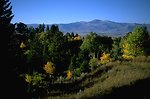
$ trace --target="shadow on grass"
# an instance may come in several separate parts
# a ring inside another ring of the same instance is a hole
[[[127,85],[119,88],[113,88],[111,93],[103,95],[104,96],[94,96],[90,98],[94,99],[92,98],[96,99],[94,98],[100,99],[98,98],[103,99],[150,99],[150,78],[146,78],[148,79],[139,80],[135,82],[135,83],[131,85]]]

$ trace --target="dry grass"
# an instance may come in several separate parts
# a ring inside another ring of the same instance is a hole
[[[85,87],[84,90],[80,91],[76,93],[61,94],[63,95],[53,97],[51,96],[50,96],[45,99],[50,99],[52,98],[57,99],[61,98],[62,99],[78,99],[93,98],[91,97],[98,98],[103,96],[103,95],[111,93],[111,92],[113,89],[114,88],[118,88],[122,87],[126,85],[132,86],[137,80],[143,79],[150,78],[150,57],[137,57],[137,58],[133,60],[130,62],[122,62],[118,61],[109,63],[98,68],[94,71],[88,74],[86,77],[81,83],[79,87],[79,88],[85,86],[90,83],[93,84],[89,87]]]

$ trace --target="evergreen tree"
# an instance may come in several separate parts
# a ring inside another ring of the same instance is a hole
[[[72,31],[71,36],[73,39],[74,37],[74,33]]]
[[[46,32],[49,32],[50,31],[49,26],[50,25],[47,25],[46,30]]]
[[[9,65],[9,69],[12,69],[13,66],[12,66],[14,62],[15,57],[16,59],[15,55],[16,57],[16,52],[18,49],[16,47],[16,43],[17,45],[16,41],[18,40],[16,40],[14,32],[15,32],[15,25],[10,23],[14,15],[13,16],[11,9],[12,11],[12,6],[10,6],[11,2],[8,1],[10,0],[0,0],[0,33],[4,34],[7,33],[8,37],[8,59],[10,64],[7,65]]]
[[[57,56],[57,58],[59,54],[56,55],[56,53],[61,53],[62,50],[63,52],[62,47],[63,49],[64,40],[63,33],[59,31],[59,30],[58,26],[52,25],[50,31],[49,36],[48,34],[49,39],[48,37],[49,41],[48,46],[49,55],[51,56],[52,55],[54,59],[54,56]]]
[[[43,22],[42,27],[42,32],[46,31],[45,30],[45,24]]]
[[[11,2],[8,1],[10,0],[1,0],[0,3],[0,32],[7,32],[10,25],[10,23],[14,15],[13,16],[11,9],[12,11],[12,6],[10,6]]]
[[[17,33],[25,34],[27,31],[28,30],[27,25],[21,22],[17,23],[16,24],[16,29]]]
[[[36,31],[31,25],[28,29],[28,34],[27,34],[29,39],[33,39],[36,33]]]
[[[25,24],[21,22],[17,23],[15,23],[16,27],[15,25],[16,28],[15,29],[18,35],[19,33],[20,37],[18,38],[20,41],[21,42],[25,42],[27,40],[27,36],[29,33],[27,32],[29,32],[26,24]],[[27,35],[27,33],[28,33],[28,34]]]
[[[25,88],[23,83],[20,79],[18,73],[19,72],[17,67],[22,66],[21,64],[20,66],[20,57],[18,57],[19,55],[19,51],[17,35],[15,33],[15,25],[10,23],[12,22],[11,21],[14,15],[13,15],[11,10],[12,10],[11,2],[8,1],[10,0],[0,0],[0,33],[5,34],[7,33],[8,37],[8,61],[10,62],[7,62],[7,66],[3,66],[6,67],[7,67],[7,75],[5,75],[5,78],[9,81],[6,81],[5,88],[5,89],[9,95],[6,96],[7,99],[7,97],[10,98],[20,98],[21,96],[23,97],[25,96],[25,92],[24,88]]]
[[[50,29],[52,34],[55,34],[59,32],[59,30],[58,26],[53,24]]]
[[[115,60],[120,58],[121,54],[122,55],[120,46],[121,38],[122,37],[117,37],[113,39],[112,49],[111,52],[111,58],[112,56]]]
[[[39,33],[44,32],[45,26],[44,22],[43,24],[39,24],[38,29],[37,33],[38,32]]]

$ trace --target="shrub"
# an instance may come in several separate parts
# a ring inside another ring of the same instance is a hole
[[[91,60],[90,58],[89,65],[91,70],[94,70],[99,64],[99,60],[96,58],[92,58]]]
[[[76,68],[74,71],[73,75],[75,78],[80,76],[82,71],[81,72],[81,68]]]
[[[79,36],[74,37],[74,40],[81,40],[81,36],[77,35]]]
[[[28,74],[25,74],[25,81],[30,84],[34,86],[37,86],[42,83],[42,78],[43,80],[42,74],[41,74],[37,72],[33,72],[33,74],[32,75]]]
[[[48,61],[47,64],[46,63],[43,69],[47,72],[45,73],[52,74],[53,74],[55,70],[55,64],[50,61]]]
[[[103,53],[102,56],[101,58],[100,56],[100,61],[103,65],[104,64],[108,63],[112,61],[112,57],[111,59],[110,54]]]
[[[25,81],[30,84],[32,80],[32,76],[28,74],[25,74]]]
[[[20,48],[22,48],[22,49],[26,47],[26,45],[22,42],[21,41]]]
[[[68,69],[67,75],[67,79],[71,79],[72,77],[72,72],[69,70]]]
[[[34,71],[32,78],[32,85],[38,85],[42,83],[42,78],[43,80],[42,74],[35,72]]]
[[[81,71],[84,72],[88,72],[89,70],[89,61],[87,60],[83,60],[83,61],[80,66]]]

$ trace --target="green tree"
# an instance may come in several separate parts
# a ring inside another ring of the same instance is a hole
[[[80,71],[83,72],[88,72],[89,68],[89,62],[90,58],[89,55],[89,51],[87,50],[82,50],[77,54],[79,55],[74,55],[71,60],[71,63],[69,67],[69,70],[71,70],[75,69],[80,68]]]
[[[17,31],[15,31],[18,36],[19,34],[18,40],[19,38],[19,42],[21,45],[22,42],[25,43],[27,42],[27,39],[29,34],[28,31],[29,33],[27,25],[21,22],[18,23],[15,23],[15,30]]]
[[[12,13],[12,6],[10,6],[11,2],[8,1],[10,0],[1,0],[0,3],[0,32],[2,33],[6,33],[7,32],[10,25],[10,23],[12,19],[14,16]]]
[[[20,46],[17,44],[19,44],[15,32],[15,25],[10,23],[12,22],[11,21],[14,16],[11,10],[12,10],[11,2],[8,1],[10,0],[1,0],[0,3],[0,33],[5,34],[9,35],[8,36],[8,58],[9,62],[8,64],[9,70],[14,70],[12,69],[16,68],[16,64],[17,62],[18,64],[17,59],[19,55],[19,49],[16,47]]]
[[[148,40],[148,34],[147,29],[146,27],[138,26],[136,27],[135,27],[133,31],[131,32],[133,33],[128,34],[128,36],[126,38],[122,39],[121,45],[122,47],[123,57],[126,58],[130,58],[135,57],[141,55],[145,55],[145,51],[144,42]]]
[[[150,32],[148,38],[148,39],[144,41],[144,49],[145,55],[148,55],[146,56],[150,55]]]
[[[48,44],[48,51],[51,58],[55,58],[54,57],[56,58],[59,52],[61,52],[63,47],[64,41],[63,33],[59,31],[59,30],[58,26],[52,25],[50,31],[50,33],[48,35],[49,38],[47,39],[49,39]],[[51,59],[54,60],[56,59]]]
[[[46,40],[43,41],[42,35],[44,32],[40,33],[38,33],[33,36],[33,38],[27,38],[26,41],[26,48],[23,53],[26,60],[25,59],[26,63],[26,67],[25,65],[26,69],[25,69],[26,71],[24,72],[30,72],[37,71],[41,72],[42,71],[42,67],[41,67],[46,60],[45,59],[45,55],[44,57],[45,53],[43,56],[44,48],[44,44],[43,44]]]
[[[73,39],[74,37],[74,33],[72,31],[71,36]]]
[[[27,25],[21,22],[17,23],[16,24],[16,31],[21,34],[25,34],[26,33],[28,28],[27,29]]]
[[[90,58],[89,64],[90,68],[92,71],[96,69],[100,63],[100,61],[96,58],[92,58],[91,60]]]
[[[88,50],[89,52],[96,53],[98,49],[98,43],[96,42],[97,34],[96,33],[92,33],[92,32],[88,35],[87,35],[82,44],[80,47],[81,50]],[[95,56],[96,58],[96,55]]]
[[[46,27],[46,32],[49,32],[50,31],[49,26],[48,24]]]
[[[95,58],[99,58],[99,52],[101,55],[101,52],[109,52],[107,51],[111,50],[113,41],[111,38],[111,37],[104,36],[100,36],[95,33],[89,33],[91,34],[87,35],[83,42],[81,46],[80,45],[81,50],[87,50],[91,53],[95,53]]]
[[[45,28],[45,24],[43,23],[44,24],[39,24],[38,28],[37,29],[37,33],[39,33],[44,32]]]
[[[117,37],[113,39],[112,49],[111,52],[111,58],[112,56],[115,60],[120,58],[121,54],[122,55],[120,46],[121,38],[122,37]]]
[[[28,34],[27,34],[29,39],[33,39],[36,33],[35,29],[33,29],[35,28],[31,26],[29,27],[28,28]]]
[[[67,32],[64,36],[66,41],[71,41],[71,36],[69,32]]]
[[[100,36],[100,34],[97,38],[97,41],[99,45],[98,46],[100,51],[108,53],[112,48],[113,41],[111,37],[105,36]]]
[[[38,40],[40,43],[42,47],[42,53],[43,61],[47,61],[48,57],[48,55],[47,51],[48,53],[47,48],[48,50],[47,45],[49,44],[48,33],[49,32],[40,32],[42,33],[38,33]]]
[[[48,36],[47,40],[48,38],[47,51],[49,52],[47,52],[49,56],[48,56],[51,61],[55,64],[56,64],[56,72],[57,70],[60,71],[58,70],[63,71],[65,68],[66,66],[64,64],[66,60],[64,57],[66,57],[65,52],[66,54],[66,50],[64,46],[65,39],[62,32],[60,31],[59,30],[58,26],[54,25],[52,25],[49,34],[48,32]],[[63,67],[64,65],[65,67]]]
[[[9,94],[10,95],[5,97],[8,98],[21,98],[21,96],[25,96],[24,91],[25,93],[24,86],[24,82],[23,84],[19,77],[18,72],[20,72],[16,70],[18,70],[18,65],[22,66],[20,64],[20,59],[19,54],[20,54],[18,41],[17,36],[15,33],[15,25],[10,23],[12,22],[11,21],[14,15],[13,16],[11,2],[8,1],[10,0],[0,0],[0,33],[5,34],[3,35],[8,35],[8,60],[6,68],[8,69],[6,69],[7,71],[7,75],[4,77],[8,80],[4,83],[6,83],[7,87],[4,88],[7,90],[7,94]]]
[[[59,27],[58,26],[53,24],[50,29],[52,35],[53,34],[60,32],[59,29]]]

